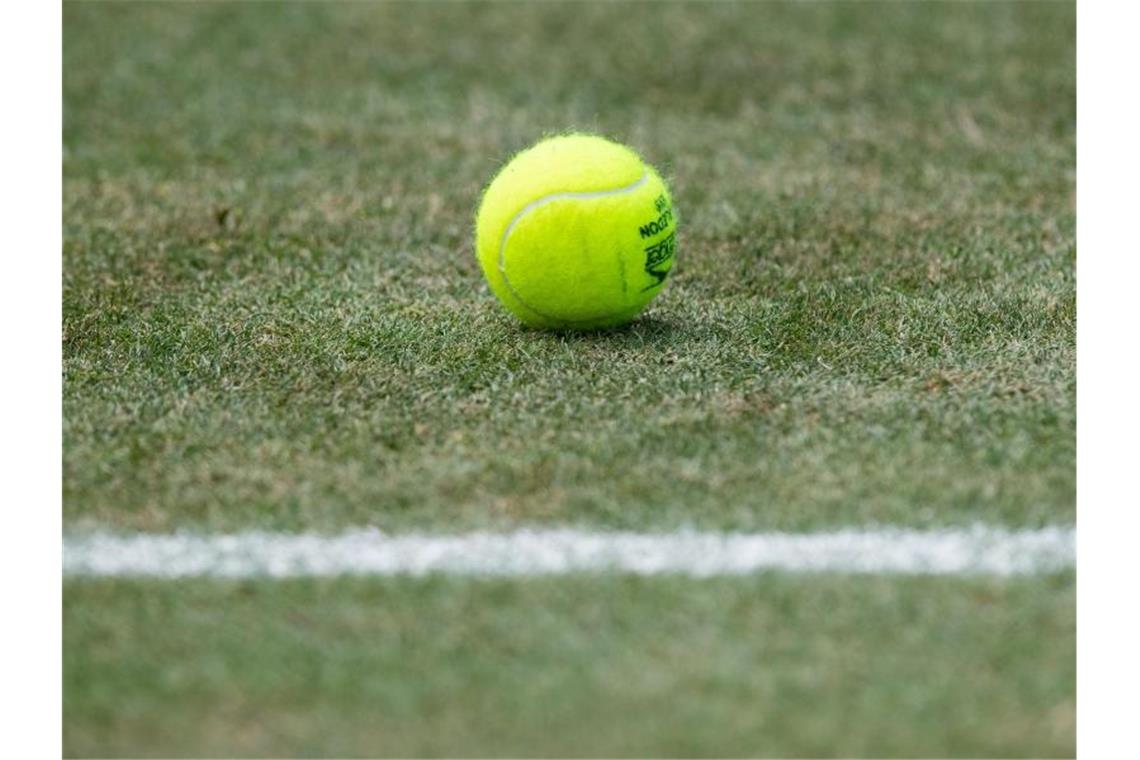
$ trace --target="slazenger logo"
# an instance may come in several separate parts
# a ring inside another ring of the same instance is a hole
[[[671,232],[666,238],[645,248],[646,259],[644,270],[656,280],[642,290],[647,290],[660,286],[668,275],[675,252],[675,233]],[[663,194],[655,199],[655,208],[659,215],[657,219],[639,227],[639,233],[642,239],[654,236],[670,229],[673,219],[673,214],[667,198]]]
[[[646,256],[645,271],[657,280],[642,290],[647,290],[658,286],[662,284],[669,272],[675,251],[675,234],[671,233],[668,237],[656,244],[645,249]]]

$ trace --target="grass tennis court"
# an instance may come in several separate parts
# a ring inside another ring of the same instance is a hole
[[[1075,522],[1075,9],[1071,3],[903,4],[169,4],[64,4],[64,515],[66,532],[335,533],[368,525],[392,532],[455,533],[546,527],[662,532],[686,529],[807,532],[861,527],[1070,526]],[[535,579],[65,580],[64,747],[66,755],[1072,755],[1075,750],[1075,581],[1069,572],[1014,579],[767,574],[706,580],[593,575]],[[506,158],[543,136],[572,129],[598,132],[633,146],[668,178],[679,219],[677,262],[664,293],[628,328],[582,335],[525,330],[493,300],[474,257],[471,227],[481,188]]]

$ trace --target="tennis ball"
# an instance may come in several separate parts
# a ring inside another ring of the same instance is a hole
[[[581,133],[548,138],[520,153],[504,166],[485,190],[476,218],[476,253],[490,288],[504,306],[530,326],[555,329],[594,329],[616,326],[635,318],[662,288],[674,261],[676,220],[667,186],[655,170],[630,149],[600,137]]]

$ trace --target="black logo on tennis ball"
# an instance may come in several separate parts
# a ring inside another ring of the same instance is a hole
[[[668,275],[675,252],[675,233],[671,232],[666,238],[645,248],[646,259],[644,269],[655,281],[642,290],[647,290],[660,286]],[[663,194],[655,198],[655,209],[659,214],[658,218],[639,227],[639,233],[642,239],[649,238],[670,230],[673,222],[673,213],[668,200]]]
[[[675,234],[671,233],[662,241],[644,249],[646,254],[645,270],[650,276],[654,277],[655,281],[642,290],[647,290],[661,285],[666,278],[671,268],[671,263],[675,253]]]
[[[639,233],[642,239],[650,238],[669,229],[673,220],[673,216],[671,208],[668,201],[663,194],[655,199],[655,209],[659,214],[658,218],[650,222],[639,227]]]

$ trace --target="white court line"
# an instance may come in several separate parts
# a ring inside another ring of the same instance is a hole
[[[431,534],[386,534],[369,528],[330,536],[252,532],[224,535],[180,533],[119,535],[104,533],[68,536],[64,543],[64,572],[67,577],[244,578],[279,578],[348,575],[379,576],[420,576],[435,573],[466,576],[536,576],[575,573],[675,574],[699,577],[742,575],[762,572],[1012,576],[1060,571],[1075,567],[1075,527],[1060,526],[1020,531],[974,525],[968,528],[927,531],[897,529],[855,530],[821,533],[726,533],[688,532],[648,534],[563,529],[445,535]]]

